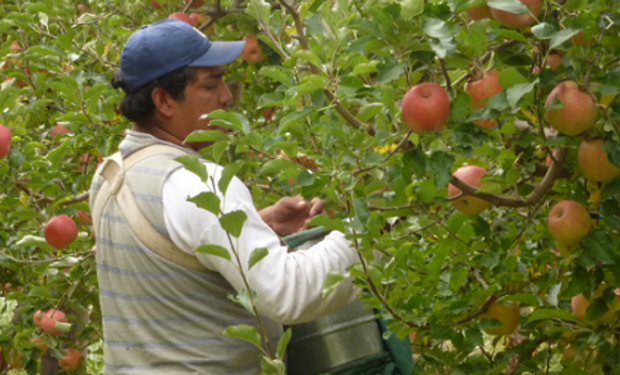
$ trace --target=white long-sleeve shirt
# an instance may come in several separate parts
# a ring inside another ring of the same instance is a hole
[[[342,233],[332,232],[322,241],[307,250],[289,253],[286,247],[282,245],[278,236],[261,218],[254,205],[250,192],[240,179],[234,177],[224,197],[219,191],[215,191],[224,204],[223,213],[241,209],[248,215],[239,240],[231,237],[243,268],[246,272],[250,255],[255,248],[268,248],[268,255],[249,272],[250,287],[258,294],[257,305],[260,314],[282,324],[296,324],[312,320],[341,308],[353,300],[358,292],[349,281],[342,282],[327,299],[322,299],[321,295],[324,281],[328,273],[333,271],[345,273],[348,267],[360,261],[356,253]],[[199,245],[212,244],[221,246],[229,251],[233,260],[235,259],[229,239],[215,215],[186,200],[205,191],[213,191],[212,183],[205,184],[194,174],[182,168],[172,173],[165,182],[163,192],[164,216],[167,230],[174,244],[187,253],[195,254],[204,266],[221,274],[238,291],[246,287],[235,265],[220,257],[193,252]],[[205,161],[209,175],[218,180],[223,167]]]

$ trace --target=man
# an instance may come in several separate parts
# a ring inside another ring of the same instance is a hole
[[[298,198],[287,198],[257,213],[248,190],[238,178],[233,178],[225,195],[184,168],[166,152],[143,159],[128,167],[129,160],[155,145],[166,145],[184,153],[200,156],[195,152],[205,144],[184,144],[184,139],[195,130],[209,129],[208,122],[200,117],[217,109],[225,109],[232,96],[223,80],[223,65],[236,59],[243,50],[244,42],[212,42],[191,26],[176,20],[165,20],[142,28],[130,37],[121,55],[120,70],[112,80],[113,86],[122,88],[126,94],[119,106],[120,112],[135,124],[118,149],[127,164],[110,180],[105,177],[111,167],[104,163],[93,179],[91,195],[97,240],[97,264],[103,320],[105,375],[126,374],[257,374],[260,370],[258,349],[242,340],[220,336],[227,326],[242,324],[257,325],[254,315],[227,298],[246,288],[235,264],[217,256],[195,253],[197,247],[210,244],[224,247],[235,261],[230,244],[234,244],[253,291],[257,293],[256,306],[263,319],[263,327],[274,350],[284,324],[293,324],[309,321],[340,308],[356,297],[352,283],[343,283],[325,301],[321,297],[322,284],[330,271],[343,272],[360,259],[341,233],[332,233],[308,251],[288,253],[278,237],[302,230],[305,221],[323,210],[322,201],[314,199],[310,204]],[[187,198],[208,191],[216,192],[225,203],[223,211],[243,210],[248,217],[238,241],[230,241],[215,215],[188,202]],[[267,248],[269,254],[248,273],[247,266],[251,252],[257,248]],[[136,211],[146,218],[154,236],[160,238],[149,247],[144,244],[154,242],[135,223]],[[109,199],[97,199],[124,189],[130,189],[137,208],[132,210],[122,195],[111,194]],[[209,174],[218,181],[222,167],[201,159]],[[160,252],[158,242],[170,243],[174,251]]]

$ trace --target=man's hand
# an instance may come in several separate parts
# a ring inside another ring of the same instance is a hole
[[[295,197],[285,197],[281,199],[274,205],[261,210],[260,214],[263,219],[278,235],[283,236],[289,235],[305,229],[305,225],[315,216],[323,212],[324,208],[324,203],[320,198],[315,198],[309,203],[304,201],[300,195]]]

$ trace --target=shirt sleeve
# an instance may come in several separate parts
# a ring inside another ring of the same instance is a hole
[[[233,264],[222,258],[210,255],[195,253],[194,249],[204,244],[218,245],[228,250],[236,264],[233,248],[237,251],[240,263],[247,275],[248,263],[252,251],[258,248],[266,248],[269,254],[251,269],[249,276],[250,287],[258,296],[256,304],[260,314],[282,324],[296,324],[312,320],[341,308],[353,300],[358,292],[350,280],[344,281],[324,300],[321,294],[325,278],[329,272],[345,273],[347,268],[360,261],[357,254],[341,232],[333,232],[307,250],[289,253],[276,233],[262,220],[253,203],[249,190],[237,177],[233,178],[225,196],[208,184],[203,183],[196,175],[184,169],[179,169],[171,174],[164,184],[163,193],[164,219],[171,239],[181,250],[195,255],[204,266],[221,274],[238,291],[246,288],[239,272]],[[227,235],[215,215],[197,207],[186,199],[205,191],[215,191],[224,204],[224,213],[242,209],[248,216],[239,239]],[[221,167],[207,163],[209,175],[218,180]]]

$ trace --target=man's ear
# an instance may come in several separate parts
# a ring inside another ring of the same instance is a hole
[[[155,106],[155,111],[166,117],[172,117],[174,112],[173,107],[173,102],[174,100],[168,92],[159,87],[152,90],[151,97],[153,102]]]

